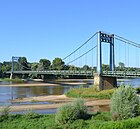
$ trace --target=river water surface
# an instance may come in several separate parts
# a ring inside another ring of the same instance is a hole
[[[62,85],[48,86],[18,86],[14,87],[10,86],[3,86],[1,85],[9,84],[6,82],[0,82],[1,86],[0,86],[0,106],[5,105],[25,104],[29,104],[32,102],[24,103],[13,103],[9,100],[13,100],[17,98],[22,98],[20,99],[27,97],[41,96],[52,95],[61,95],[68,91],[71,88],[78,88],[82,86],[85,87],[89,87],[91,86],[93,82],[90,81],[90,84],[88,81],[86,85],[77,84],[71,85]],[[119,79],[117,83],[117,85],[124,84],[132,85],[134,87],[139,87],[140,85],[140,79]],[[47,102],[41,102],[40,104],[45,104],[49,102]],[[47,114],[53,112],[51,109]],[[81,80],[78,81],[81,82]],[[38,112],[40,113],[39,110]],[[38,103],[39,105],[39,101]]]

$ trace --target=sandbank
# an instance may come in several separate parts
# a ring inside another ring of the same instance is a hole
[[[48,96],[42,96],[36,97],[26,98],[21,99],[23,100],[17,99],[12,101],[15,102],[28,102],[34,100],[39,101],[37,100],[42,101],[59,101],[59,103],[47,104],[36,104],[20,105],[16,105],[10,106],[10,111],[20,111],[31,110],[29,109],[34,110],[39,110],[50,109],[54,109],[58,108],[67,103],[71,102],[75,100],[74,98],[69,98],[64,95],[52,95]],[[109,106],[111,101],[107,99],[105,100],[100,100],[96,99],[92,98],[94,99],[84,99],[85,101],[86,106],[89,108],[90,108],[95,111],[96,110],[100,110],[99,107],[101,108],[106,107],[106,110],[109,110]],[[0,110],[2,110],[3,106],[0,106]]]

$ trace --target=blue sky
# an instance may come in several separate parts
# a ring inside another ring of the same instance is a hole
[[[41,58],[46,58],[52,61],[55,57],[59,57],[63,58],[84,42],[86,40],[95,32],[100,30],[120,35],[136,42],[140,42],[140,30],[139,26],[140,22],[140,0],[105,0],[107,1],[102,0],[0,0],[0,47],[1,45],[0,54],[0,62],[6,61],[10,61],[12,56],[26,56],[29,62],[37,62]]]

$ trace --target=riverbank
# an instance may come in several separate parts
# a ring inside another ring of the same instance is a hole
[[[51,86],[66,85],[86,85],[90,82],[92,81],[92,82],[92,83],[90,83],[91,84],[93,83],[94,82],[93,81],[94,80],[88,79],[64,79],[54,80],[50,80],[45,82],[41,79],[35,79],[29,82],[25,82],[27,81],[20,83],[14,83],[10,82],[5,84],[6,83],[0,83],[0,86],[14,86],[12,87],[17,86],[17,87],[22,86],[24,87],[25,86]]]
[[[0,84],[0,86],[14,86],[12,87],[16,86],[14,87],[18,86],[16,87],[24,86],[22,87],[27,86],[57,86],[58,84],[44,83],[19,83],[17,84]]]

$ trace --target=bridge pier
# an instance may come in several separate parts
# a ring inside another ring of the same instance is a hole
[[[94,74],[94,85],[99,87],[99,90],[111,89],[117,86],[117,78],[116,77],[102,76],[98,74]]]
[[[10,77],[10,79],[13,79],[13,72],[11,72]]]

